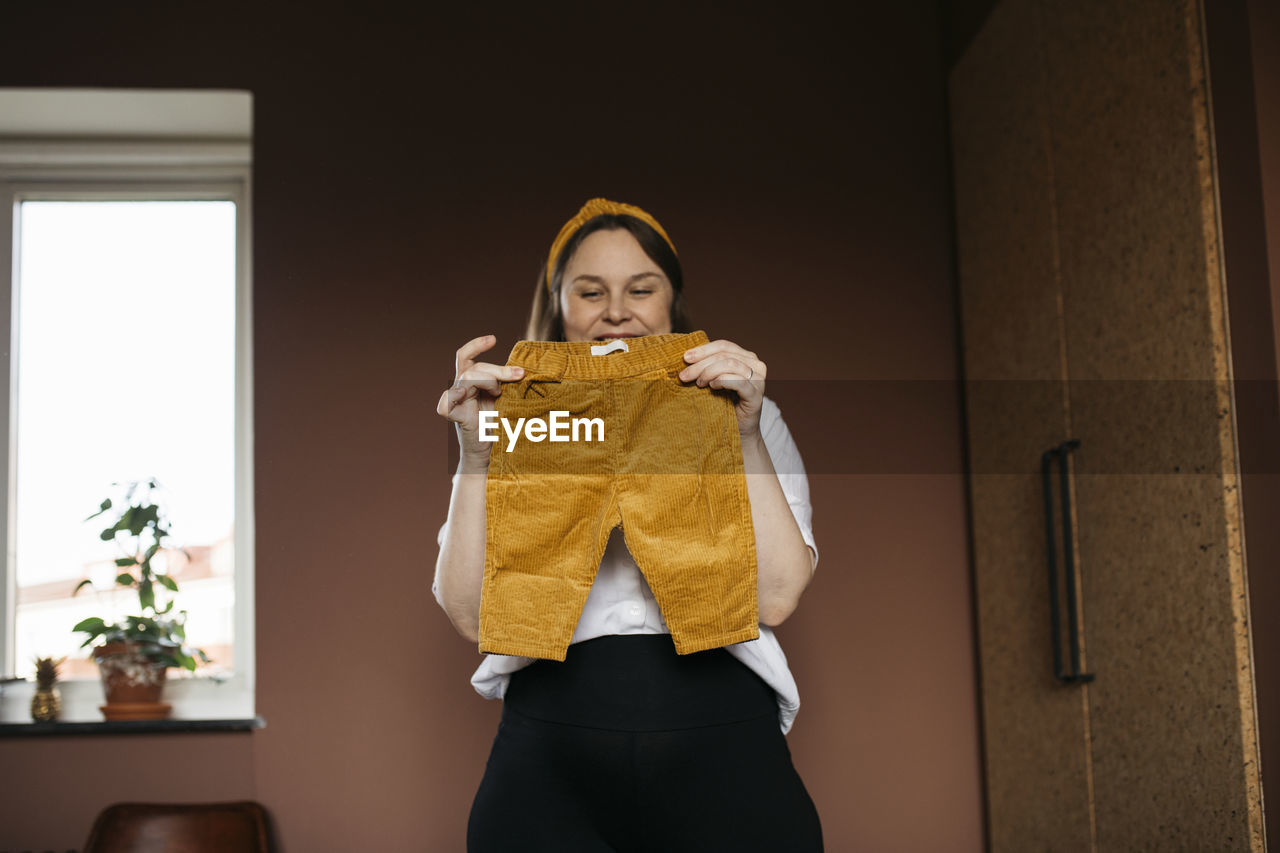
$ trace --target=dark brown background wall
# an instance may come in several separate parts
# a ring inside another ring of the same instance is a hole
[[[497,725],[500,703],[481,700],[467,682],[480,658],[451,628],[428,591],[448,495],[447,430],[433,412],[457,346],[477,333],[496,332],[503,356],[521,332],[535,273],[555,232],[586,198],[600,194],[649,207],[676,239],[698,325],[758,351],[811,472],[821,566],[800,609],[778,632],[801,688],[803,708],[787,742],[822,815],[829,849],[974,851],[982,847],[980,776],[962,462],[942,39],[935,3],[862,3],[856,11],[816,4],[761,10],[582,4],[401,10],[335,2],[254,7],[229,4],[24,4],[7,8],[0,32],[0,85],[247,88],[255,95],[254,307],[259,707],[269,726],[255,734],[3,741],[6,793],[0,800],[0,849],[67,849],[81,844],[94,813],[112,800],[258,798],[272,811],[286,850],[461,850],[466,817]],[[845,404],[856,379],[903,381],[875,408]],[[853,449],[892,463],[868,474],[846,454]]]
[[[1269,280],[1273,303],[1272,317],[1277,363],[1280,372],[1280,5],[1264,0],[1249,0],[1248,7],[1251,41],[1251,55],[1259,141],[1261,184],[1266,215],[1265,236],[1269,265]]]

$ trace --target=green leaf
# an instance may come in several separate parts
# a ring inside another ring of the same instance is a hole
[[[87,585],[92,585],[92,579],[85,579],[79,582],[73,591],[73,596],[77,594],[80,590]]]
[[[150,609],[154,610],[155,604],[155,595],[153,586],[150,580],[143,579],[139,584],[139,597],[140,603],[143,609]]]
[[[124,586],[132,586],[136,580],[132,574],[123,573],[118,575],[115,580],[116,584]]]
[[[72,632],[90,632],[95,635],[106,630],[106,624],[102,618],[98,617],[91,617],[83,620],[75,625]]]
[[[100,509],[96,512],[84,519],[85,522],[101,514],[112,507],[112,503],[109,498],[104,500],[100,506]]]
[[[132,567],[139,564],[135,557],[122,557],[115,560],[115,565],[119,568],[123,568]]]
[[[157,573],[155,577],[160,583],[170,590],[176,592],[178,591],[178,586],[174,580],[167,574],[162,575]]]
[[[151,505],[147,506],[135,506],[130,508],[128,529],[133,536],[138,536],[150,525],[155,523],[158,519],[158,507]]]
[[[164,608],[157,611],[158,614],[166,614],[170,612],[175,604],[174,600],[169,600]]]

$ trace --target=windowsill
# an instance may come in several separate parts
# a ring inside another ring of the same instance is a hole
[[[179,733],[246,732],[266,727],[266,722],[260,715],[249,719],[194,720],[175,719],[128,721],[26,723],[0,723],[0,738],[37,737],[106,734],[158,734]]]
[[[171,677],[165,685],[161,700],[172,705],[171,718],[161,724],[184,722],[237,723],[243,727],[244,722],[258,719],[252,687],[243,676],[235,675],[228,679],[219,681],[204,677]],[[100,709],[105,700],[99,679],[69,679],[58,683],[62,706],[58,723],[45,726],[103,726],[106,722]],[[33,726],[30,708],[35,686],[30,680],[7,683],[0,690],[0,728],[15,726],[25,730]],[[136,731],[135,723],[152,721],[113,721],[130,725],[120,731]]]

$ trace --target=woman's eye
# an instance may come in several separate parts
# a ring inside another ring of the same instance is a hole
[[[584,298],[593,298],[597,297],[601,295],[601,291],[595,290],[590,290],[588,291],[581,291],[579,295]]]
[[[643,288],[632,289],[631,294],[639,296],[645,296],[649,295],[654,291],[651,289]]]

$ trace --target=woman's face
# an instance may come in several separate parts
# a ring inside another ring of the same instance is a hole
[[[670,315],[674,294],[671,284],[661,269],[644,251],[637,240],[625,229],[596,231],[587,236],[567,263],[560,292],[560,304],[566,341],[590,341],[668,333],[672,331]]]

